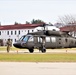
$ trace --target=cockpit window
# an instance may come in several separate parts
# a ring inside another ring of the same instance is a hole
[[[27,42],[28,41],[31,36],[32,38],[32,35],[25,35],[27,36],[23,36],[20,38],[20,42],[21,41]]]
[[[22,40],[27,42],[28,38],[27,36],[23,38],[24,39]]]

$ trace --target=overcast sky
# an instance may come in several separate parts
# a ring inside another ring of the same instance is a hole
[[[50,22],[54,24],[55,23],[57,22],[59,18],[57,17],[67,15],[69,14],[74,15],[76,15],[76,0],[0,0],[0,19],[1,25],[14,24],[15,21],[19,23],[20,23],[24,24],[26,21],[30,21],[29,22],[33,19],[40,19],[46,22],[46,23]]]

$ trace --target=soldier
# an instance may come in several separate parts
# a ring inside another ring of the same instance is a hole
[[[12,45],[11,39],[8,39],[6,45],[7,43],[7,53],[9,53],[10,49],[10,48]]]

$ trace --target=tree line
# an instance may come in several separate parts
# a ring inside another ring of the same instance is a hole
[[[57,22],[58,23],[60,23],[58,24],[64,26],[69,25],[76,25],[76,15],[66,15],[62,16],[59,16]],[[26,20],[25,24],[38,24],[47,23],[42,20],[38,19],[32,19],[32,21],[31,22],[27,21]],[[14,25],[18,25],[22,23],[15,22]],[[46,24],[51,24],[51,22],[50,22]],[[1,23],[0,21],[0,25],[1,27]]]
[[[31,22],[27,21],[26,20],[25,24],[39,24],[46,23],[42,20],[38,19],[37,20],[33,19]],[[16,22],[13,24],[17,25],[21,23]]]
[[[58,17],[58,19],[57,24],[58,22],[60,26],[61,23],[62,26],[71,25],[76,25],[76,15],[66,15]],[[31,22],[27,21],[26,20],[25,24],[36,24],[47,23],[43,21],[44,20],[36,19],[37,20],[33,19]],[[15,26],[16,25],[20,23],[15,22]],[[52,24],[50,22],[47,24]]]

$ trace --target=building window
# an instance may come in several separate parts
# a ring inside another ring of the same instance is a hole
[[[15,30],[15,34],[16,36],[16,32]]]
[[[1,36],[1,32],[0,30],[0,34]]]
[[[11,35],[13,35],[13,31],[11,31]]]
[[[32,32],[34,31],[33,29]]]
[[[9,31],[7,31],[7,35],[9,35]]]
[[[16,38],[15,41],[16,43]]]
[[[28,32],[29,34],[29,29]]]
[[[20,30],[19,33],[20,35]]]

